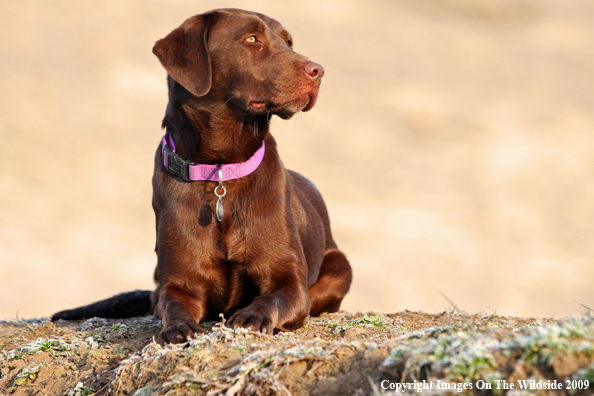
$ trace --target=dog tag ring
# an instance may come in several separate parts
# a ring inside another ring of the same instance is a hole
[[[215,188],[214,192],[218,199],[216,206],[216,216],[219,222],[220,221],[221,221],[223,217],[223,208],[222,197],[226,195],[226,189],[222,184],[222,168],[220,164],[219,166],[219,185]],[[219,189],[222,189],[222,193],[219,193]]]

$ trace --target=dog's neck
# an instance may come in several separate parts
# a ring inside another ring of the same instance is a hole
[[[237,163],[246,161],[260,148],[264,139],[268,135],[269,125],[269,117],[265,115],[245,115],[229,106],[223,100],[214,100],[208,96],[200,98],[194,96],[169,77],[169,101],[162,126],[169,131],[176,145],[178,153],[184,158],[197,163],[213,164]]]

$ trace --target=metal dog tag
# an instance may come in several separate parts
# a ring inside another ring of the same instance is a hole
[[[216,216],[219,221],[221,221],[223,217],[223,209],[222,196],[219,196],[219,198],[216,205]]]

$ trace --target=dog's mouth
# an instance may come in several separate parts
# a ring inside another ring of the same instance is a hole
[[[252,101],[249,105],[250,108],[257,110],[267,109],[268,108],[270,104],[266,102],[262,101]]]
[[[275,114],[284,119],[288,119],[298,112],[301,111],[309,111],[315,104],[317,97],[317,92],[310,92],[289,101],[282,103],[277,103],[262,101],[252,101],[248,103],[248,110],[255,114],[261,114],[268,113]]]

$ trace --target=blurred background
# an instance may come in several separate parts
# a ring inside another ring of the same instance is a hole
[[[0,319],[49,316],[53,312],[134,289],[151,289],[154,264],[154,218],[151,206],[151,180],[154,153],[164,132],[159,128],[166,104],[166,74],[151,51],[153,44],[192,15],[220,7],[248,8],[276,18],[293,34],[296,51],[325,66],[326,73],[317,107],[286,122],[276,117],[271,124],[285,165],[309,177],[324,195],[331,215],[335,237],[354,267],[354,282],[342,308],[348,311],[398,312],[406,309],[439,312],[450,305],[442,293],[465,311],[511,315],[560,317],[585,312],[575,301],[594,307],[594,3],[590,0],[428,0],[206,1],[150,1],[2,0],[0,12]]]

